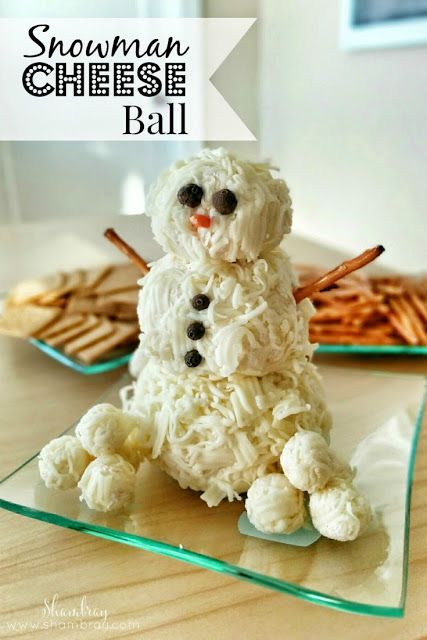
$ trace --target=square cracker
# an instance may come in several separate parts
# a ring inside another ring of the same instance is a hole
[[[94,295],[76,295],[71,297],[67,304],[66,309],[67,313],[72,314],[79,313],[85,314],[89,314],[93,313],[98,312],[97,307],[97,297]]]
[[[109,337],[113,333],[114,329],[113,324],[106,319],[102,319],[100,323],[84,334],[66,343],[64,347],[65,354],[73,355],[79,351],[99,342],[104,339]]]
[[[110,265],[100,267],[87,270],[84,271],[84,280],[80,290],[86,292],[98,286],[111,271],[113,267]]]
[[[37,298],[37,302],[42,305],[48,305],[54,303],[60,298],[79,289],[84,280],[84,274],[83,270],[76,270],[64,274],[65,278],[61,287],[48,291]]]
[[[37,333],[36,337],[42,340],[53,337],[62,332],[82,324],[86,317],[81,314],[71,314],[69,315],[64,315],[55,320],[55,322],[44,329]]]
[[[32,304],[13,305],[9,303],[5,308],[4,314],[0,319],[0,332],[9,335],[26,338],[33,336],[53,322],[61,313],[61,309],[56,307],[42,307]]]
[[[125,264],[121,265],[115,265],[107,276],[103,279],[99,285],[95,287],[94,292],[98,295],[131,289],[138,289],[138,281],[142,276],[141,272],[132,264]]]
[[[82,323],[74,327],[65,330],[56,335],[45,340],[48,344],[54,347],[59,347],[74,339],[92,329],[100,323],[100,319],[95,316],[88,316]]]
[[[12,289],[9,296],[10,301],[14,304],[23,304],[27,302],[33,301],[44,294],[51,291],[60,289],[63,285],[65,281],[65,274],[60,271],[49,276],[26,280],[21,282]]]
[[[75,354],[79,359],[88,364],[92,363],[107,355],[111,351],[115,348],[134,337],[136,341],[139,331],[139,325],[136,323],[114,322],[114,332],[108,337],[94,344],[79,351]]]
[[[130,290],[115,292],[98,296],[96,300],[95,309],[95,313],[104,314],[111,316],[124,317],[131,319],[137,319],[137,306],[139,293],[139,289],[132,289]]]

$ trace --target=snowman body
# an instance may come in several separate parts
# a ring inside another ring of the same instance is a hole
[[[311,359],[313,348],[308,339],[307,323],[313,309],[308,299],[296,306],[292,291],[296,283],[288,257],[278,248],[250,263],[230,263],[218,260],[188,262],[179,257],[167,255],[152,266],[151,271],[140,281],[141,289],[138,307],[138,315],[142,331],[139,350],[143,358],[154,357],[177,374],[188,371],[185,355],[195,349],[200,353],[201,361],[195,368],[197,375],[208,374],[225,377],[235,373],[252,376],[261,376],[295,367],[295,359]],[[203,308],[197,308],[200,294]]]

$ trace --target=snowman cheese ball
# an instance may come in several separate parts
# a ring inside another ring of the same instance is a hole
[[[201,497],[211,508],[225,499],[232,501],[247,493],[246,508],[250,521],[265,533],[291,533],[303,525],[307,518],[306,505],[321,534],[340,540],[355,539],[371,519],[369,505],[353,486],[351,468],[337,459],[327,444],[331,422],[318,374],[311,360],[313,348],[308,339],[308,321],[314,310],[307,298],[297,304],[292,292],[297,283],[288,256],[279,245],[291,228],[292,207],[286,182],[273,176],[269,165],[241,161],[225,149],[205,150],[192,159],[179,161],[161,175],[151,189],[147,202],[147,214],[151,219],[154,236],[166,252],[142,279],[138,310],[142,334],[130,368],[135,378],[132,392],[121,411],[107,404],[90,410],[76,428],[76,438],[92,458],[79,483],[83,499],[90,507],[105,511],[121,509],[132,500],[133,469],[144,459],[154,461],[184,488],[201,492]],[[41,452],[44,468],[48,452]]]

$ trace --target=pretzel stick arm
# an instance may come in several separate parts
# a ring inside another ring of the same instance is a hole
[[[309,284],[294,290],[294,296],[297,303],[308,297],[315,292],[321,291],[327,288],[345,276],[365,266],[374,260],[386,250],[381,244],[375,247],[367,250],[358,256],[350,260],[344,262],[322,276],[318,279]]]
[[[149,272],[149,268],[147,264],[140,255],[116,233],[114,229],[109,228],[104,232],[104,236],[118,248],[144,275]]]

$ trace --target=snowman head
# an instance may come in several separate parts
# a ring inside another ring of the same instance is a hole
[[[206,149],[191,159],[178,162],[162,173],[150,190],[147,200],[147,214],[152,218],[152,228],[156,239],[167,252],[180,256],[189,261],[208,258],[224,260],[229,262],[242,261],[254,261],[262,254],[277,246],[285,235],[290,231],[292,216],[291,202],[288,189],[284,181],[273,177],[268,165],[241,161],[224,148]]]

